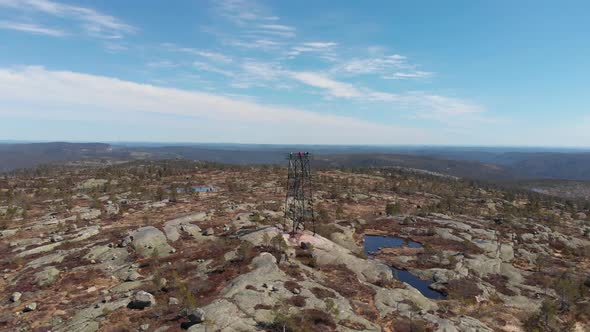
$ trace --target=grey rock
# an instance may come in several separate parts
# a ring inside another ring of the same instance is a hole
[[[152,226],[146,226],[130,233],[130,235],[134,249],[141,255],[145,257],[151,257],[156,251],[159,256],[168,256],[170,252],[173,248],[167,243],[167,240],[163,232]]]
[[[126,277],[125,281],[135,281],[141,278],[141,276],[137,271],[133,271]]]
[[[35,282],[41,287],[50,285],[54,283],[58,278],[60,274],[59,270],[52,266],[50,266],[41,271],[36,273],[35,276]]]
[[[170,305],[177,305],[179,304],[179,300],[178,299],[174,297],[170,297],[168,303]]]
[[[153,295],[147,292],[143,291],[137,291],[128,305],[129,309],[137,309],[141,310],[145,308],[156,304],[156,301]]]
[[[10,230],[6,230],[0,231],[0,237],[2,238],[6,238],[12,236],[13,236],[19,231],[16,229],[8,229]]]
[[[306,242],[301,242],[300,244],[300,248],[306,250],[308,250],[312,248],[312,245],[310,243]]]
[[[449,229],[445,228],[438,228],[438,227],[434,229],[436,234],[442,238],[447,240],[458,241],[456,242],[461,242],[464,240],[463,239],[451,233]]]
[[[129,246],[132,242],[132,240],[130,236],[126,236],[123,240],[122,239],[119,245],[121,247],[125,247]]]
[[[15,302],[19,302],[22,296],[22,293],[18,292],[14,292],[11,296],[10,299],[11,301],[17,303]]]
[[[501,258],[503,262],[509,262],[513,260],[515,256],[514,255],[514,249],[512,245],[508,244],[502,244],[500,248],[500,258]]]
[[[49,264],[58,264],[62,262],[67,254],[68,254],[68,251],[64,251],[60,250],[56,252],[55,253],[39,257],[27,263],[27,267],[28,266],[32,268],[36,268]]]
[[[32,302],[34,303],[27,304],[24,309],[24,310],[22,311],[27,312],[33,311],[37,309],[37,304],[36,302]]]
[[[180,237],[180,231],[184,231],[194,237],[201,237],[201,230],[198,226],[191,224],[191,222],[207,220],[207,215],[203,212],[198,213],[179,218],[174,219],[169,221],[165,223],[164,227],[164,231],[167,238],[171,241],[177,241]]]
[[[196,309],[189,309],[187,313],[187,317],[191,323],[200,323],[204,321],[205,319],[205,313],[203,309],[199,308],[194,308]]]
[[[125,306],[127,302],[125,299],[106,303],[97,308],[95,305],[79,310],[71,319],[56,327],[54,331],[57,332],[94,332],[99,330],[99,323],[98,321],[99,317],[103,316],[105,311],[113,311]]]
[[[55,235],[51,237],[51,242],[59,242],[63,241],[63,237],[59,235]]]
[[[207,236],[211,236],[214,235],[214,231],[213,228],[210,228],[206,229],[204,232],[203,230],[203,235]]]
[[[149,329],[150,325],[148,324],[143,324],[140,326],[140,330],[143,331],[147,331]]]

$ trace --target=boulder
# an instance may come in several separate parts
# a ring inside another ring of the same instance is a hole
[[[137,309],[141,310],[145,308],[156,304],[156,301],[153,295],[147,292],[143,291],[139,291],[134,294],[134,295],[132,299],[128,304],[128,308],[133,309]]]
[[[437,235],[444,239],[453,241],[462,242],[463,240],[462,238],[455,235],[451,233],[449,229],[445,228],[440,228],[438,227],[434,229],[434,230]]]
[[[341,230],[341,232],[335,232],[330,235],[330,239],[341,246],[348,249],[352,252],[357,253],[362,253],[363,251],[362,247],[357,246],[353,236],[356,230],[352,227],[347,227],[341,226],[337,224],[333,224]]]
[[[152,226],[146,226],[130,233],[130,235],[134,249],[141,255],[145,257],[149,257],[157,253],[158,256],[168,256],[173,248],[167,243],[167,240],[163,232]]]
[[[241,310],[233,303],[229,300],[225,299],[217,299],[207,306],[205,310],[207,317],[214,317],[211,321],[211,326],[207,326],[204,324],[197,324],[193,325],[188,328],[188,332],[204,331],[255,331],[257,325],[255,320]]]
[[[240,237],[241,240],[247,241],[254,245],[254,246],[258,246],[269,245],[269,243],[265,243],[265,240],[269,240],[281,233],[276,227],[265,227],[267,228],[262,228],[253,232],[251,232]]]
[[[137,271],[133,271],[129,273],[125,279],[125,281],[135,281],[141,278],[141,276]]]
[[[60,272],[59,270],[52,266],[50,266],[41,271],[36,273],[35,276],[35,281],[38,285],[42,287],[51,285],[52,284],[58,279]]]
[[[205,319],[205,313],[203,309],[199,308],[195,308],[193,309],[189,309],[187,312],[187,317],[191,323],[196,323],[194,324],[202,323]]]
[[[201,230],[198,226],[191,224],[191,222],[202,221],[206,220],[208,217],[204,211],[199,213],[193,214],[186,216],[174,219],[166,222],[164,226],[164,232],[166,233],[166,237],[171,241],[177,241],[180,237],[180,231],[183,231],[196,238],[201,236]]]
[[[100,326],[98,321],[102,315],[103,317],[106,311],[113,311],[125,306],[127,301],[124,299],[105,303],[98,306],[94,305],[77,311],[75,315],[69,320],[57,325],[53,331],[58,332],[91,332],[98,331]]]
[[[353,254],[350,250],[339,245],[317,234],[315,235],[305,230],[298,238],[298,242],[307,242],[311,243],[313,249],[312,251],[318,265],[345,264],[347,268],[354,272],[358,276],[360,280],[371,283],[386,282],[393,279],[393,275],[390,268],[384,264],[371,260],[363,259]]]
[[[42,267],[40,266],[51,264],[58,264],[62,262],[65,258],[69,251],[59,250],[54,253],[48,255],[42,256],[33,260],[28,263],[27,264],[28,267],[35,268]]]
[[[500,251],[500,258],[501,258],[503,262],[509,262],[513,260],[514,258],[514,249],[512,245],[510,244],[501,244]]]
[[[26,312],[35,311],[37,308],[37,304],[36,302],[32,302],[34,303],[27,304],[24,309],[23,311]]]
[[[502,260],[498,258],[490,258],[486,256],[482,255],[472,255],[472,258],[466,259],[464,261],[465,266],[469,271],[473,273],[477,276],[481,278],[485,277],[491,274],[499,274],[501,268]]]
[[[51,242],[59,242],[63,241],[63,237],[59,235],[53,235],[51,238]]]
[[[11,296],[10,298],[11,302],[15,302],[13,303],[19,302],[22,296],[22,293],[18,292],[14,292]]]

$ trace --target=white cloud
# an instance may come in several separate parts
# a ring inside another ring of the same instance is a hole
[[[332,47],[337,46],[337,43],[333,42],[308,42],[301,44],[304,46],[319,49],[331,48]]]
[[[147,63],[146,64],[147,67],[158,68],[170,68],[175,67],[178,65],[177,64],[171,61],[167,60],[160,60],[156,61],[152,61]]]
[[[250,0],[219,0],[214,2],[216,6],[217,12],[235,24],[242,25],[257,21],[268,22],[278,21],[279,18],[269,13],[269,11],[258,3]]]
[[[280,49],[283,43],[278,41],[266,39],[242,40],[235,39],[232,39],[224,41],[225,45],[253,50],[271,51]]]
[[[353,85],[333,80],[323,75],[317,73],[309,72],[294,72],[290,75],[295,79],[308,85],[328,90],[331,95],[337,97],[352,98],[361,96],[361,92],[354,87]]]
[[[193,66],[197,69],[203,71],[207,71],[215,73],[220,74],[227,77],[235,77],[235,73],[229,70],[223,69],[207,63],[199,61],[195,61],[194,63],[193,61]]]
[[[385,74],[393,69],[408,68],[409,66],[406,61],[406,57],[398,54],[394,54],[388,56],[364,59],[355,59],[347,61],[337,66],[334,70],[336,72],[342,72],[354,74]]]
[[[48,15],[65,19],[79,21],[83,30],[87,33],[93,36],[110,39],[117,39],[123,37],[123,35],[135,32],[136,28],[112,16],[101,13],[91,8],[84,7],[65,4],[48,0],[0,0],[0,6],[20,10],[26,12]]]
[[[0,21],[0,29],[5,29],[26,32],[39,35],[43,35],[55,37],[63,37],[67,35],[67,33],[63,31],[58,29],[54,29],[41,26],[34,24],[16,22],[8,21]]]
[[[420,118],[436,120],[447,122],[450,121],[457,121],[457,117],[463,117],[463,121],[468,119],[464,116],[469,116],[470,120],[485,121],[489,121],[493,120],[479,115],[485,113],[483,107],[460,99],[420,92],[393,93],[378,91],[362,87],[356,87],[355,85],[330,78],[323,74],[311,72],[284,72],[289,74],[294,79],[307,85],[325,90],[329,97],[335,97],[348,99],[352,99],[364,102],[375,102],[388,103],[401,109],[405,109],[410,110]],[[476,113],[479,117],[475,117]]]
[[[202,92],[160,87],[101,76],[97,76],[66,71],[53,71],[38,67],[27,67],[19,69],[0,69],[0,114],[4,116],[28,116],[35,119],[45,118],[70,120],[74,118],[81,120],[87,119],[106,118],[108,124],[121,118],[139,125],[147,116],[164,115],[167,123],[165,127],[160,127],[158,132],[143,137],[161,137],[172,130],[177,135],[176,127],[187,127],[193,130],[182,131],[187,135],[177,139],[208,141],[238,141],[255,143],[272,142],[276,143],[375,144],[425,143],[433,140],[426,131],[374,123],[349,117],[318,113],[287,107],[262,105],[258,103]],[[111,137],[107,127],[97,129],[94,134],[107,141]],[[61,135],[67,140],[67,129]],[[175,116],[181,117],[174,123]],[[106,131],[100,137],[101,129]]]
[[[289,32],[295,31],[295,28],[290,26],[283,25],[277,24],[260,24],[256,27],[266,30],[286,31]]]
[[[195,51],[195,54],[199,55],[199,56],[207,58],[217,62],[229,63],[233,61],[231,57],[228,56],[221,53],[208,51]]]
[[[175,44],[171,43],[162,43],[161,46],[165,49],[172,52],[180,52],[198,56],[216,62],[221,63],[225,63],[225,64],[233,62],[233,58],[225,54],[208,50],[205,50],[187,47],[181,47]]]
[[[314,53],[319,54],[320,57],[329,60],[333,60],[336,58],[336,54],[334,53],[334,49],[338,44],[334,42],[306,42],[293,46],[287,54],[289,57],[293,58],[300,54],[305,53]]]
[[[408,79],[423,78],[427,78],[433,76],[433,72],[419,71],[416,71],[412,72],[397,72],[393,74],[390,76],[383,76],[384,79],[390,79],[401,80]]]

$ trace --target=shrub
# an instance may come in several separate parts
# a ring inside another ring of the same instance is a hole
[[[313,287],[311,290],[311,291],[317,298],[322,299],[330,298],[334,298],[336,297],[335,293],[328,289],[317,287]]]
[[[326,312],[330,313],[333,315],[337,315],[339,310],[335,302],[332,298],[326,298],[324,301],[326,309]]]
[[[293,293],[296,293],[295,289],[301,289],[301,287],[298,283],[294,281],[289,280],[284,282],[284,285],[286,289]]]
[[[292,297],[289,300],[290,303],[297,307],[305,307],[306,303],[306,298],[300,295],[296,295]]]
[[[254,255],[254,249],[253,245],[249,242],[247,241],[243,241],[237,250],[237,256],[239,260],[244,261],[249,261]]]
[[[317,224],[315,227],[315,232],[320,235],[324,237],[329,238],[331,234],[335,233],[336,232],[342,232],[342,230],[333,224],[325,223],[320,223],[322,224]]]
[[[401,206],[397,203],[388,203],[385,208],[385,213],[390,216],[396,215],[401,213]]]

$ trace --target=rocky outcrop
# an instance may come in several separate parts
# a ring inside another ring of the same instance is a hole
[[[191,224],[192,222],[203,221],[208,219],[208,215],[204,212],[197,213],[174,219],[166,222],[163,228],[167,238],[173,242],[178,240],[181,236],[181,232],[185,232],[195,238],[201,238],[201,229],[196,225]]]
[[[57,332],[97,332],[100,326],[99,319],[107,313],[126,306],[128,301],[128,300],[123,299],[117,301],[109,302],[99,305],[93,305],[90,307],[80,310],[69,320],[58,325],[54,330]]]
[[[35,274],[35,281],[37,285],[41,287],[48,286],[52,284],[59,278],[60,272],[59,270],[54,267],[50,266],[52,267],[48,267],[41,271]]]
[[[132,240],[132,244],[137,253],[145,257],[149,257],[156,253],[159,257],[168,256],[173,248],[168,243],[165,235],[158,229],[152,226],[146,226],[130,233],[130,237]]]
[[[375,283],[392,280],[393,276],[390,268],[384,264],[371,260],[361,258],[355,255],[349,250],[317,234],[315,235],[309,232],[305,231],[299,237],[296,241],[300,242],[306,242],[312,244],[312,251],[318,265],[333,265],[344,264],[349,269],[357,274],[361,280],[371,283]]]

